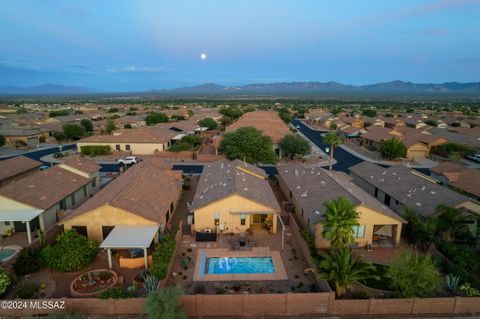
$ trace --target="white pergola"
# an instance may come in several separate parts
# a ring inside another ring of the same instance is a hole
[[[148,268],[148,256],[147,251],[158,232],[158,226],[115,226],[99,247],[106,249],[108,253],[109,268],[112,268],[112,262],[111,249],[143,249],[144,255],[145,268]]]
[[[39,216],[40,230],[45,233],[45,227],[42,212],[43,214],[43,210],[37,209],[14,210],[10,209],[0,209],[0,221],[3,222],[7,221],[8,222],[22,222],[26,224],[28,243],[31,244],[32,242],[32,238],[30,226],[30,222],[38,216]]]

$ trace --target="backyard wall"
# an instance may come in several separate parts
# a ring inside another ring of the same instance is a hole
[[[182,297],[183,307],[189,316],[217,316],[286,315],[317,314],[344,315],[374,315],[437,314],[469,314],[480,313],[480,298],[469,298],[455,297],[449,298],[387,299],[377,300],[373,299],[359,300],[335,300],[334,293],[301,293],[246,295],[190,295]],[[87,314],[108,315],[128,315],[142,313],[145,299],[141,298],[121,299],[117,300],[113,299],[106,300],[93,298],[71,298],[67,299],[50,299],[51,302],[65,302],[65,308],[61,310],[41,309],[30,307],[23,309],[0,309],[0,316],[30,316],[63,311],[76,312]],[[29,305],[31,300],[21,300]]]

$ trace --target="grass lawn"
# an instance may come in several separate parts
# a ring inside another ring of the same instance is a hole
[[[372,288],[383,290],[391,290],[390,285],[390,281],[389,279],[385,277],[385,275],[388,269],[388,266],[379,264],[373,264],[376,268],[376,270],[375,274],[380,277],[380,280],[370,279],[363,280],[361,283],[366,286]]]

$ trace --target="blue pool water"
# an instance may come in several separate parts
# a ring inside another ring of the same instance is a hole
[[[15,249],[7,248],[2,248],[4,249],[0,249],[0,261],[5,260],[14,255],[17,251]]]
[[[207,265],[206,274],[251,274],[274,273],[275,271],[274,265],[271,257],[213,257],[207,259]]]

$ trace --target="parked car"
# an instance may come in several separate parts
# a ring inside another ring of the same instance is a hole
[[[467,156],[468,159],[478,162],[480,162],[480,153],[476,154],[470,156]]]
[[[116,161],[120,165],[129,165],[136,164],[140,161],[139,160],[137,157],[133,156],[127,156],[129,157],[122,158]]]

